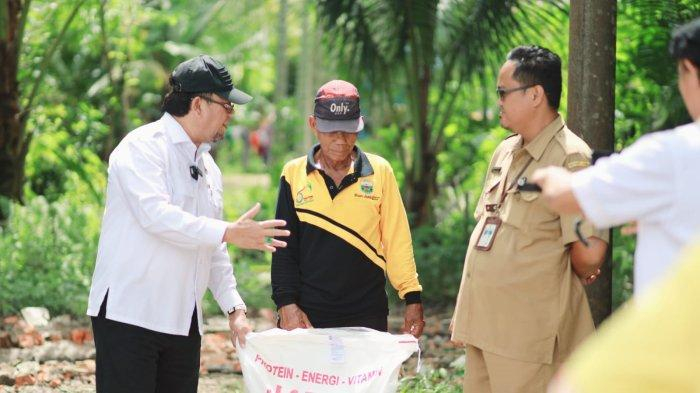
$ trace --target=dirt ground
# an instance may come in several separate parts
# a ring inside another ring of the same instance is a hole
[[[45,326],[34,327],[18,316],[3,317],[0,327],[0,392],[93,392],[95,388],[94,344],[88,320],[74,320],[66,316],[53,317]],[[244,391],[240,366],[229,336],[227,322],[223,316],[207,318],[202,344],[199,393],[236,392]],[[448,369],[461,362],[463,351],[450,343],[448,333],[449,313],[427,313],[425,333],[420,342],[422,367],[421,372],[442,368]],[[265,309],[252,313],[251,320],[257,332],[274,327],[274,311]],[[416,375],[417,355],[413,355],[402,367],[402,376]],[[390,316],[390,331],[398,333],[403,322],[401,316]]]

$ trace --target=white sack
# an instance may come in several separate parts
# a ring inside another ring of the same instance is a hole
[[[311,393],[364,392],[379,393],[396,391],[400,366],[408,358],[419,349],[417,340],[409,334],[395,335],[364,328],[335,328],[331,329],[296,329],[292,331],[274,329],[258,333],[249,333],[246,337],[246,348],[237,345],[237,353],[241,363],[246,391],[253,393]]]

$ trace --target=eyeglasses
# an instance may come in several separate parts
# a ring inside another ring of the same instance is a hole
[[[232,103],[228,102],[220,102],[218,101],[205,96],[200,96],[202,99],[210,103],[214,103],[219,105],[222,106],[227,113],[231,114],[235,112],[235,109]]]
[[[534,86],[536,85],[525,85],[523,86],[522,86],[506,89],[498,87],[496,90],[498,97],[502,100],[504,99],[506,95],[512,92],[523,90],[525,90]]]

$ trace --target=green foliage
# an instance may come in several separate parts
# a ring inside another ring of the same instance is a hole
[[[0,269],[3,273],[0,279],[0,315],[15,312],[25,306],[45,306],[53,313],[70,313],[81,316],[85,311],[89,286],[95,259],[103,208],[103,191],[106,186],[106,169],[104,163],[89,149],[72,143],[70,134],[62,129],[61,115],[67,108],[57,105],[49,110],[38,111],[32,123],[56,131],[37,134],[33,140],[26,162],[28,182],[26,189],[27,205],[6,202],[10,213],[8,221],[0,231]]]
[[[632,296],[633,284],[634,248],[637,240],[632,236],[624,236],[620,234],[620,228],[613,229],[613,248],[612,252],[613,268],[613,309],[616,309]]]
[[[616,75],[616,115],[615,124],[617,149],[627,146],[644,133],[656,130],[669,128],[690,121],[686,110],[676,86],[676,64],[668,54],[668,42],[672,28],[692,19],[700,15],[700,3],[691,0],[654,2],[635,0],[619,1],[617,34]]]
[[[436,370],[432,370],[426,373],[421,373],[414,377],[406,377],[401,379],[397,391],[401,393],[457,393],[462,392],[462,379],[464,375],[463,369],[458,371],[441,368]]]
[[[26,206],[12,204],[10,218],[5,227],[1,229],[0,246],[0,315],[15,313],[24,306],[46,306],[52,314],[69,313],[80,316],[85,312],[98,241],[102,207],[78,194],[70,192],[53,202],[49,202],[43,197],[33,197]]]
[[[455,225],[432,227],[425,226],[416,228],[412,231],[414,253],[420,282],[423,287],[422,297],[425,303],[431,305],[440,304],[445,305],[453,302],[460,284],[461,276],[468,239],[468,234],[463,228],[462,222]]]
[[[263,308],[276,309],[271,298],[272,289],[271,288],[269,268],[269,262],[261,263],[254,258],[250,259],[241,257],[233,257],[232,261],[237,282],[237,288],[248,308],[252,310],[258,310]],[[221,314],[221,310],[212,295],[208,290],[203,301],[205,315],[216,315]]]
[[[38,109],[30,124],[36,128],[54,131],[36,133],[26,160],[27,187],[25,193],[27,197],[27,205],[9,204],[10,217],[2,231],[0,242],[0,271],[4,272],[0,280],[0,314],[15,312],[24,306],[46,306],[53,313],[63,313],[68,312],[79,315],[84,313],[99,235],[103,197],[103,190],[106,186],[105,165],[90,149],[76,144],[66,128],[62,118],[68,109],[60,105]],[[85,112],[77,117],[75,127],[93,127],[92,122],[86,119],[91,116],[91,111],[84,107]]]
[[[34,195],[41,195],[51,202],[58,200],[67,192],[76,193],[88,196],[91,203],[101,204],[103,200],[103,191],[106,186],[105,165],[90,149],[72,143],[70,135],[64,131],[56,131],[52,133],[43,133],[34,138],[26,163],[26,173],[28,184],[26,194],[30,199]]]

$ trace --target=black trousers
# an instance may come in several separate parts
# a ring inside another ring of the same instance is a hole
[[[91,317],[96,351],[96,388],[98,393],[124,392],[129,393],[179,393],[196,393],[198,387],[201,339],[198,329],[196,309],[193,314],[188,337],[157,332],[140,327],[110,320],[105,318],[107,297],[104,298],[98,317]]]

